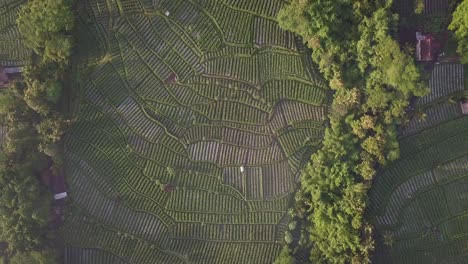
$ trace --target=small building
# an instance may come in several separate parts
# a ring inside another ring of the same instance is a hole
[[[416,32],[416,59],[419,61],[432,61],[436,59],[439,51],[440,51],[441,45],[439,41],[432,35],[431,34],[427,34],[425,35],[420,32]]]
[[[468,115],[468,99],[465,99],[460,101],[460,105],[462,112],[464,115]]]
[[[54,195],[54,199],[57,200],[63,199],[63,198],[67,197],[67,192],[61,192],[63,193],[58,193]]]
[[[168,84],[172,84],[176,82],[177,82],[177,75],[174,73],[171,74],[171,75],[166,78],[165,83]]]
[[[0,68],[0,88],[4,88],[8,86],[9,83],[11,83],[11,81],[21,76],[22,70],[22,68],[18,67],[12,67],[8,68]]]

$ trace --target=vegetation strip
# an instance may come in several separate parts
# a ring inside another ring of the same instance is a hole
[[[8,88],[0,90],[1,112],[7,132],[2,154],[0,176],[0,198],[2,202],[0,206],[0,238],[7,243],[11,263],[59,263],[59,254],[55,250],[56,242],[54,238],[56,231],[51,217],[52,211],[51,205],[52,195],[39,181],[37,175],[51,174],[55,178],[63,177],[62,167],[63,161],[61,146],[61,139],[68,127],[69,122],[67,114],[62,113],[65,90],[70,87],[63,87],[73,43],[71,33],[74,23],[74,17],[71,10],[72,0],[54,1],[30,0],[19,9],[17,24],[24,45],[34,52],[31,65],[25,67],[22,72],[22,78],[10,84]],[[58,180],[50,179],[53,183]]]
[[[311,161],[301,177],[301,189],[296,196],[296,215],[302,220],[299,247],[311,247],[311,260],[320,263],[369,263],[374,246],[372,227],[363,215],[368,204],[367,193],[378,168],[385,165],[399,157],[399,148],[397,139],[396,126],[406,120],[406,112],[411,96],[424,96],[428,91],[423,85],[419,71],[408,52],[400,50],[400,45],[391,37],[395,32],[397,19],[391,12],[392,1],[336,1],[330,2],[293,0],[290,5],[281,10],[278,17],[281,26],[302,36],[305,42],[312,50],[312,57],[335,92],[330,115],[330,125],[326,130],[322,147],[311,157]],[[287,253],[290,249],[286,248],[277,261],[287,262],[289,258]]]

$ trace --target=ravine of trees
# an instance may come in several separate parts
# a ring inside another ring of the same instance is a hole
[[[58,254],[53,247],[54,233],[48,227],[50,221],[52,194],[39,181],[37,175],[49,167],[49,159],[53,159],[55,167],[60,167],[62,158],[60,146],[60,141],[68,126],[69,121],[61,111],[60,103],[64,91],[63,80],[72,53],[73,39],[71,33],[74,23],[71,0],[29,0],[21,9],[18,16],[18,27],[26,46],[34,52],[32,65],[25,67],[23,71],[23,78],[16,81],[6,89],[0,90],[0,112],[2,124],[8,130],[3,146],[0,162],[0,240],[7,243],[7,254],[11,256],[10,263],[58,263]]]
[[[296,215],[306,221],[302,232],[308,240],[301,244],[311,247],[311,262],[316,263],[369,263],[374,246],[373,229],[364,216],[368,204],[367,193],[378,168],[400,157],[396,126],[406,121],[406,115],[411,97],[424,95],[429,91],[423,84],[419,70],[408,51],[402,50],[398,42],[393,39],[399,18],[391,12],[392,0],[338,0],[334,1],[304,0],[293,0],[278,15],[280,26],[301,36],[306,44],[312,49],[312,57],[334,92],[333,102],[329,116],[330,124],[326,129],[323,145],[311,158],[301,177],[301,188],[296,197]],[[279,263],[288,256],[283,253],[277,261]]]

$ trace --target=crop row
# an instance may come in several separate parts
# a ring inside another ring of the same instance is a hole
[[[426,130],[421,133],[406,137],[401,140],[401,145],[400,149],[401,153],[401,157],[406,157],[411,155],[414,153],[422,151],[424,149],[429,147],[433,144],[441,142],[449,138],[460,134],[465,132],[468,124],[468,118],[462,117],[442,124],[438,126]]]
[[[92,66],[90,76],[82,76],[85,101],[81,106],[79,118],[65,139],[71,198],[93,219],[91,224],[81,219],[69,219],[64,236],[70,246],[86,248],[98,247],[115,254],[130,263],[272,263],[280,249],[288,219],[285,215],[297,182],[298,173],[313,150],[313,145],[323,133],[322,123],[326,114],[327,88],[324,80],[304,69],[308,52],[296,50],[297,39],[279,28],[271,15],[284,5],[283,1],[206,0],[131,0],[121,1],[87,0],[79,11],[81,24],[85,22],[89,32],[80,31],[83,40],[95,40],[98,47],[80,50],[79,61]],[[70,229],[80,229],[94,237],[77,236]]]
[[[459,92],[464,90],[464,82],[463,65],[459,64],[436,64],[430,78],[429,85],[430,93],[422,97],[418,101],[418,105],[422,105],[430,103],[440,98],[448,96],[454,93]]]
[[[208,263],[239,264],[238,263],[248,264],[272,263],[281,249],[281,245],[272,243],[247,242],[247,241],[241,243],[235,242],[228,242],[206,241],[194,239],[192,240],[175,240],[173,244],[173,250],[181,253],[181,254],[189,256],[191,263],[203,264]]]
[[[402,136],[407,136],[438,125],[442,123],[456,118],[461,116],[461,113],[459,105],[454,103],[441,103],[423,110],[426,117],[420,121],[418,117],[414,117],[404,128],[402,132]]]
[[[284,2],[280,1],[258,0],[260,1],[240,0],[218,0],[218,1],[226,4],[233,7],[253,13],[257,14],[263,17],[275,18],[280,9],[284,6]]]
[[[126,262],[147,264],[160,263],[185,263],[182,256],[178,255],[171,251],[160,248],[148,242],[137,236],[123,232],[117,231],[96,221],[85,216],[77,216],[72,219],[73,221],[68,228],[61,230],[66,236],[66,243],[73,247],[81,246],[87,248],[91,247],[103,249],[117,255]],[[169,243],[166,247],[170,247]]]
[[[290,32],[287,32],[280,28],[276,22],[259,17],[254,17],[254,30],[253,43],[257,45],[262,46],[274,45],[284,47],[293,50],[297,50],[296,44],[294,40],[294,34]],[[252,3],[255,3],[255,1],[248,1]],[[270,2],[275,2],[273,1],[267,1]]]
[[[215,0],[204,0],[200,3],[206,11],[210,13],[223,31],[225,41],[229,43],[242,44],[249,44],[252,39],[252,33],[250,29],[252,24],[253,19],[253,15],[243,12],[232,9],[225,5],[221,4]]]
[[[275,224],[279,222],[281,218],[285,215],[285,211],[277,212],[247,212],[235,214],[228,214],[230,213],[221,214],[197,212],[189,212],[169,211],[168,213],[175,221],[180,222],[210,223],[221,224]]]
[[[113,254],[107,251],[101,249],[93,248],[84,248],[66,247],[64,251],[64,263],[71,264],[80,264],[84,263],[91,264],[101,264],[105,263],[120,264],[127,264],[128,262]]]
[[[424,189],[425,188],[434,184],[433,176],[431,171],[427,171],[417,175],[410,178],[397,187],[390,197],[385,207],[385,214],[377,217],[377,223],[380,225],[391,225],[396,223],[398,219],[400,213],[404,205],[414,197],[415,193]]]
[[[111,197],[107,197],[100,192],[101,191],[94,186],[92,177],[81,175],[73,175],[70,185],[74,192],[79,192],[83,194],[76,196],[74,202],[84,209],[98,220],[105,224],[128,233],[135,234],[151,242],[161,246],[167,243],[167,234],[166,227],[162,221],[157,217],[151,214],[144,212],[132,210],[125,206],[121,203],[118,195]],[[74,172],[76,173],[79,171],[75,169]]]
[[[289,192],[294,189],[295,183],[294,175],[291,171],[287,162],[283,160],[282,162],[270,164],[258,167],[245,167],[242,173],[240,167],[225,167],[223,170],[223,181],[227,184],[234,187],[249,198],[273,198]]]
[[[386,169],[378,179],[376,179],[376,185],[370,192],[370,196],[374,206],[383,206],[397,187],[408,178],[425,171],[438,163],[443,163],[461,156],[466,152],[465,150],[468,146],[468,133],[463,133],[433,144],[429,147],[420,152],[414,153],[410,156],[401,159]]]
[[[184,223],[179,223],[175,225],[173,235],[177,238],[189,237],[192,238],[217,241],[221,240],[236,241],[274,241],[275,229],[275,225],[266,225],[240,224],[236,225],[230,224],[218,224]]]
[[[220,141],[240,146],[255,148],[263,148],[271,144],[272,139],[269,135],[259,134],[248,131],[244,131],[227,127],[205,126],[194,126],[187,130],[184,136],[184,140],[188,142],[198,141],[203,139],[214,140],[220,140]]]
[[[31,51],[25,47],[21,39],[21,36],[16,24],[16,20],[20,5],[24,3],[24,0],[5,0],[0,2],[0,15],[3,17],[0,21],[0,66],[12,67],[15,66],[24,66],[30,63],[32,56]]]

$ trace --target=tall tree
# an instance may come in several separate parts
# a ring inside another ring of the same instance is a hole
[[[45,61],[49,61],[66,62],[70,54],[70,50],[72,46],[72,38],[65,33],[73,28],[74,22],[70,7],[73,1],[69,0],[36,0],[34,1],[29,1],[20,10],[18,18],[18,28],[24,39],[26,46],[32,49],[38,54],[42,56]]]
[[[455,32],[455,36],[458,41],[458,48],[457,50],[461,57],[462,61],[464,64],[468,63],[468,0],[463,0],[458,6],[453,14],[453,18],[451,24],[449,25],[449,29]]]

